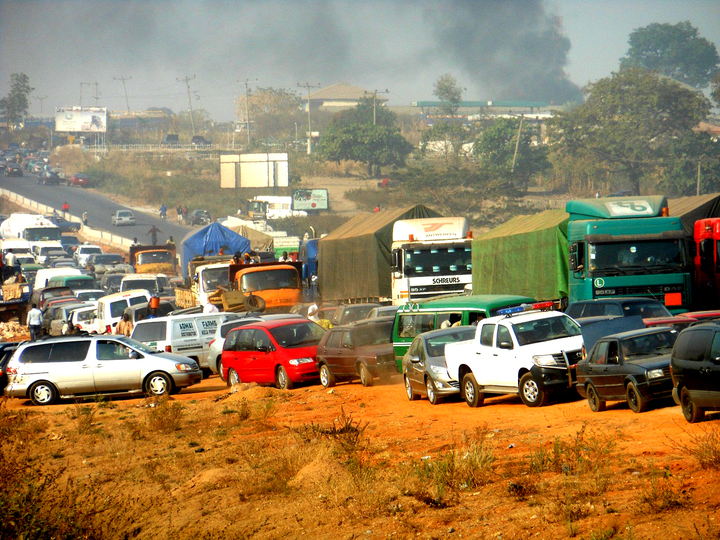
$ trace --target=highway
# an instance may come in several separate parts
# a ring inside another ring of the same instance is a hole
[[[150,237],[147,233],[153,225],[161,231],[158,235],[158,243],[164,243],[171,235],[178,246],[183,237],[194,228],[180,224],[176,221],[174,209],[169,209],[167,221],[159,220],[159,209],[152,214],[137,201],[138,206],[125,206],[91,189],[65,186],[46,186],[37,184],[36,175],[27,175],[23,177],[0,177],[0,187],[10,190],[25,197],[60,210],[66,200],[70,206],[70,214],[80,217],[85,210],[88,214],[88,225],[93,228],[107,230],[130,239],[137,238],[140,244],[150,244]],[[136,225],[116,227],[111,224],[111,217],[114,212],[123,209],[132,210],[136,218]]]

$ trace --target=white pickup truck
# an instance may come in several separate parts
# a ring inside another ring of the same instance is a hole
[[[518,394],[528,407],[544,406],[550,392],[571,388],[574,383],[575,366],[582,356],[583,339],[579,325],[570,317],[558,311],[535,311],[523,312],[521,307],[515,314],[509,307],[505,314],[484,319],[478,323],[474,340],[448,344],[445,348],[445,358],[450,377],[460,383],[461,393],[470,407],[483,405],[485,393]]]

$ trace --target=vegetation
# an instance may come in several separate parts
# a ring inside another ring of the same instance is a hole
[[[457,111],[462,100],[462,90],[458,85],[457,81],[450,73],[442,75],[435,83],[433,94],[442,102],[441,111],[447,115],[454,116]]]
[[[4,118],[11,128],[20,123],[27,114],[29,106],[29,95],[34,90],[29,83],[29,77],[23,73],[15,73],[10,76],[11,81],[9,94],[0,100],[0,117]]]

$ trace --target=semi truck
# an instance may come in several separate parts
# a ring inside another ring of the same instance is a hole
[[[391,278],[392,290],[392,304],[398,305],[444,294],[457,294],[463,292],[466,286],[472,282],[471,236],[466,218],[458,217],[435,218],[399,220],[394,223],[393,230]]]
[[[38,242],[59,241],[61,237],[61,229],[42,215],[32,214],[15,213],[10,215],[0,226],[0,233],[3,239],[20,239],[27,240],[32,245]]]
[[[667,199],[663,196],[604,198],[568,201],[564,212],[556,210],[535,215],[517,217],[473,241],[472,252],[473,292],[477,294],[522,294],[542,300],[556,300],[562,305],[573,301],[616,296],[629,296],[653,298],[662,302],[674,313],[689,311],[692,301],[691,276],[685,248],[685,234],[680,217],[669,217]]]
[[[165,245],[134,245],[129,248],[129,263],[134,266],[137,273],[161,273],[170,276],[178,276],[177,250],[175,245],[163,244]]]

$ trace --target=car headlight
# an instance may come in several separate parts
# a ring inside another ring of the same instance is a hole
[[[301,364],[313,363],[315,361],[311,358],[296,358],[298,359],[293,359],[289,360],[289,364],[295,366],[297,366]]]
[[[652,379],[659,378],[663,376],[663,370],[661,369],[655,369],[647,371],[647,375],[648,379]]]
[[[177,363],[175,366],[178,371],[192,371],[194,367],[194,366],[189,364],[183,363]]]
[[[431,372],[438,375],[443,375],[443,374],[447,375],[447,371],[444,367],[432,365],[430,367]]]
[[[542,367],[546,367],[548,366],[553,367],[557,367],[558,364],[555,358],[551,355],[536,355],[532,357],[533,363],[537,366]]]

